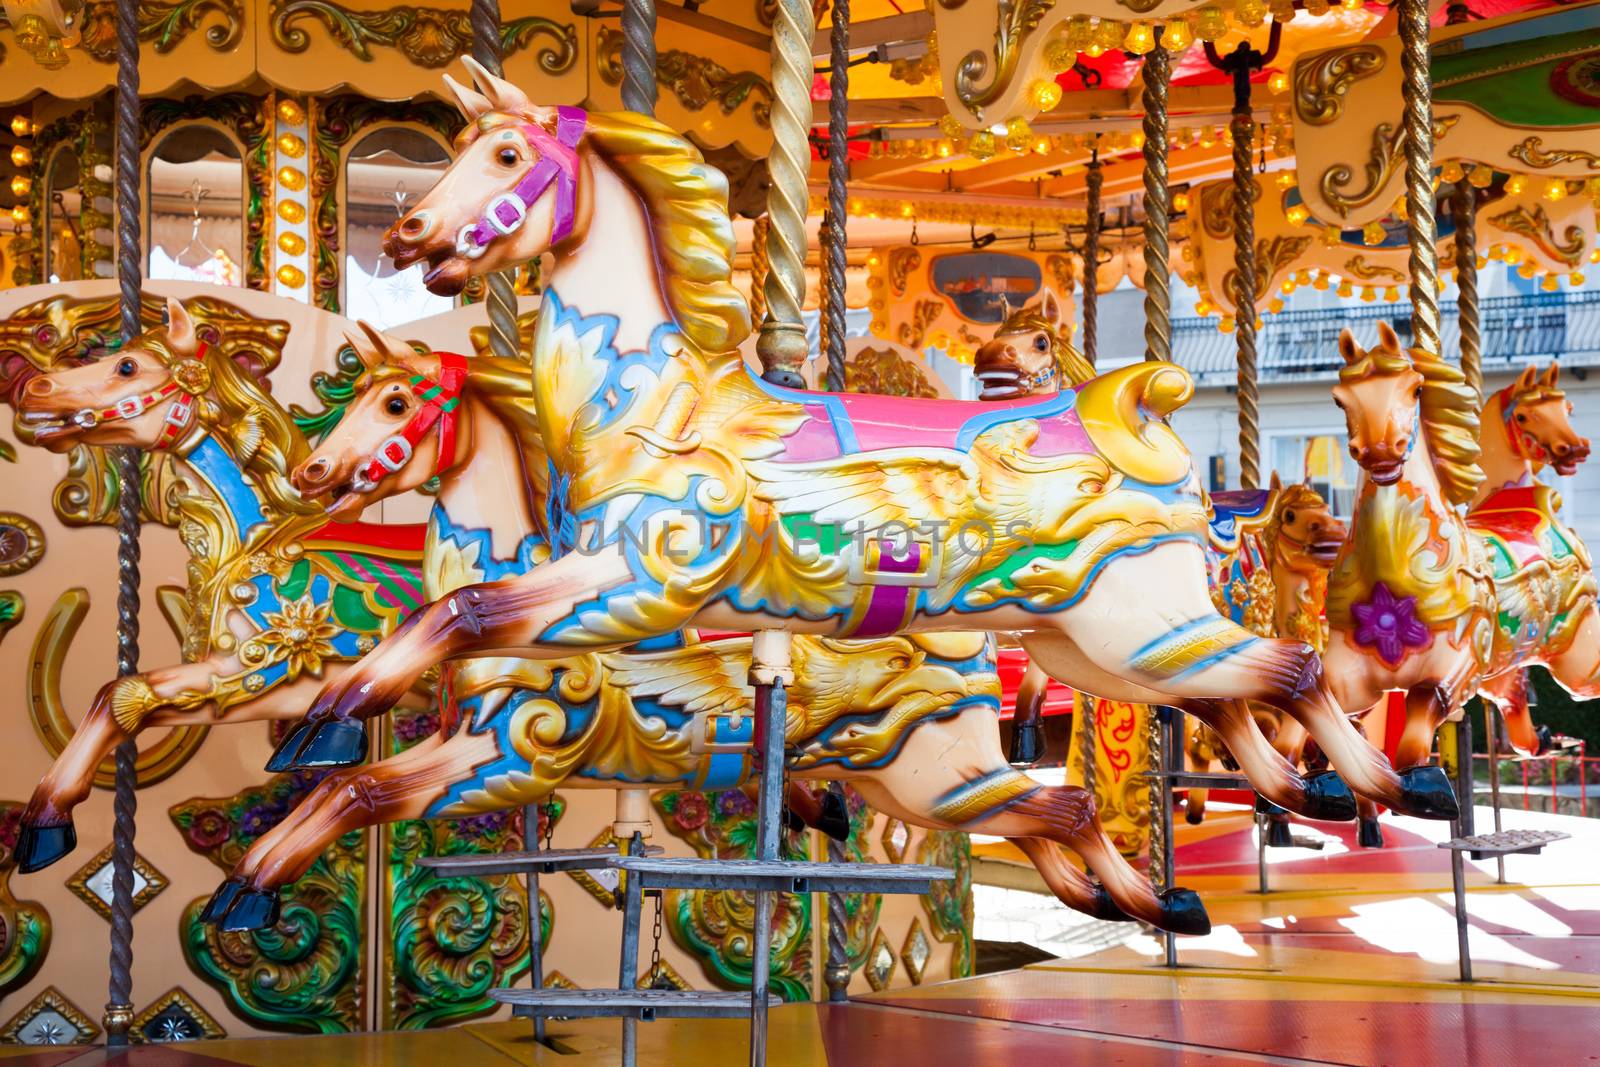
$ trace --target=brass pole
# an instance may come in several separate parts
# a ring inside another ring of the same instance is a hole
[[[1168,188],[1168,94],[1172,60],[1163,47],[1157,46],[1145,58],[1143,69],[1143,146],[1145,205],[1145,359],[1167,361],[1171,355],[1169,248],[1170,192]]]
[[[1477,201],[1474,189],[1463,179],[1456,183],[1452,201],[1460,342],[1459,346],[1462,370],[1468,384],[1477,395],[1481,406],[1483,387],[1481,361],[1481,323],[1477,282],[1476,221]]]
[[[1101,228],[1101,191],[1103,183],[1103,171],[1098,152],[1098,138],[1095,139],[1086,173],[1086,223],[1083,258],[1083,323],[1082,352],[1089,365],[1094,366],[1097,360],[1098,308],[1098,289],[1097,278]]]
[[[767,251],[770,264],[765,286],[767,310],[756,345],[767,381],[796,388],[804,385],[799,371],[809,352],[801,312],[805,293],[806,217],[809,206],[808,178],[810,159],[809,131],[812,113],[810,96],[814,18],[810,0],[779,0],[773,23],[771,80],[773,89],[771,124],[773,139],[768,161],[770,180],[768,200],[769,232]]]
[[[1427,0],[1399,0],[1397,7],[1401,48],[1403,121],[1410,280],[1409,292],[1412,304],[1412,346],[1435,358],[1440,355],[1436,230],[1432,181],[1433,135],[1431,86],[1429,67],[1429,13]]]

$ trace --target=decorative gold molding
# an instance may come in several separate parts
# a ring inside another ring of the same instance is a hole
[[[914,306],[912,321],[901,323],[898,329],[898,342],[912,349],[921,349],[928,327],[938,318],[943,306],[939,301],[931,300],[918,300]]]
[[[78,869],[65,883],[68,890],[91,908],[103,919],[109,922],[111,917],[110,904],[90,887],[89,882],[111,862],[112,846],[108,844]],[[151,865],[143,856],[135,853],[133,866],[137,878],[143,880],[143,886],[138,887],[132,898],[132,905],[135,913],[164,890],[169,884],[168,879]]]
[[[176,987],[155,1000],[134,1018],[130,1031],[135,1043],[162,1043],[222,1038],[227,1036],[222,1026],[181,987]],[[163,1018],[174,1013],[178,1018]],[[156,1033],[150,1034],[153,1025]]]
[[[23,573],[35,566],[45,553],[46,544],[42,528],[30,518],[19,513],[0,510],[0,576],[7,577]]]
[[[142,0],[137,9],[139,40],[159,53],[169,53],[210,17],[211,23],[204,32],[205,41],[214,51],[223,52],[233,48],[241,41],[245,20],[243,0],[181,0],[171,3]],[[102,63],[113,63],[116,58],[116,0],[92,0],[85,7],[82,28],[82,48],[91,58]]]
[[[1329,124],[1340,117],[1349,88],[1356,82],[1383,71],[1386,61],[1385,53],[1374,45],[1361,45],[1308,57],[1296,65],[1294,99],[1297,116],[1306,124],[1316,126]]]
[[[1341,273],[1348,277],[1364,281],[1374,281],[1378,280],[1391,281],[1398,285],[1406,282],[1406,277],[1400,270],[1381,264],[1369,263],[1363,254],[1357,253],[1346,263]]]
[[[372,61],[372,47],[393,47],[414,63],[429,70],[445,67],[463,53],[470,53],[473,37],[469,12],[464,9],[455,10],[404,5],[369,11],[353,10],[329,0],[277,0],[269,7],[272,41],[289,53],[303,53],[310,45],[310,33],[295,23],[309,18],[320,21],[336,43],[362,61]],[[560,23],[544,17],[530,16],[505,22],[501,28],[501,51],[507,56],[529,45],[535,37],[549,37],[552,42],[537,53],[538,66],[547,74],[558,75],[573,69],[579,51],[575,23]]]
[[[1518,206],[1496,215],[1489,216],[1488,222],[1506,231],[1525,237],[1547,255],[1575,267],[1582,262],[1585,244],[1583,228],[1575,224],[1567,226],[1558,241],[1547,213],[1541,204]]]
[[[911,247],[901,247],[890,251],[887,258],[888,276],[891,295],[902,296],[906,293],[910,272],[921,266],[922,260],[920,252]]]
[[[1545,169],[1569,162],[1582,162],[1591,170],[1600,170],[1600,155],[1577,149],[1556,149],[1545,150],[1542,146],[1542,138],[1538,136],[1529,136],[1507,151],[1507,155],[1535,169]]]
[[[1295,261],[1311,246],[1313,239],[1312,235],[1279,235],[1258,240],[1256,250],[1257,299],[1262,302],[1271,296],[1269,285],[1271,279],[1277,272]],[[1237,268],[1230,268],[1223,277],[1221,291],[1231,295],[1237,291]],[[1227,190],[1231,194],[1231,183],[1216,183]]]
[[[955,78],[956,95],[974,115],[981,118],[983,108],[997,99],[1008,89],[1015,75],[1023,43],[1038,27],[1046,14],[1054,8],[1056,0],[996,0],[997,21],[993,51],[994,75],[984,87],[978,84],[990,70],[990,55],[979,48],[971,51],[960,61]]]
[[[1325,170],[1319,182],[1319,189],[1326,202],[1343,215],[1372,203],[1384,192],[1403,160],[1404,150],[1404,128],[1385,121],[1374,128],[1368,160],[1363,166],[1366,185],[1355,191],[1344,192],[1354,180],[1354,172],[1348,164],[1340,163]],[[1435,141],[1441,140],[1459,121],[1460,116],[1434,116],[1433,129]]]
[[[715,100],[723,115],[731,115],[747,100],[751,101],[752,117],[759,128],[770,129],[773,92],[771,81],[752,71],[732,72],[711,59],[674,49],[658,53],[656,79],[660,85],[670,90],[682,105],[692,111],[699,111]],[[619,86],[622,80],[621,54],[623,34],[604,25],[598,29],[596,66],[601,79],[606,85]]]

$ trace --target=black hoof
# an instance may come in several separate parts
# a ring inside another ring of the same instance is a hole
[[[227,910],[244,885],[242,880],[230,877],[220,884],[199,914],[199,921],[207,923],[215,923]]]
[[[1106,921],[1119,922],[1133,921],[1131,917],[1119,907],[1104,886],[1097,883],[1095,887],[1095,897],[1090,914],[1095,918]]]
[[[1302,814],[1308,818],[1325,821],[1349,821],[1357,818],[1357,806],[1355,797],[1348,786],[1335,771],[1323,771],[1309,776],[1306,780],[1306,804]]]
[[[1401,772],[1399,776],[1402,782],[1402,800],[1398,807],[1402,812],[1416,817],[1439,820],[1456,820],[1459,816],[1459,807],[1452,784],[1442,768],[1435,766],[1417,766]]]
[[[815,828],[833,840],[843,842],[848,840],[851,830],[849,811],[843,794],[829,790],[822,795],[820,814]]]
[[[1013,767],[1032,767],[1044,756],[1044,743],[1042,730],[1037,720],[1019,723],[1014,721],[1008,760]]]
[[[278,893],[274,890],[263,890],[241,886],[230,906],[217,925],[224,931],[247,931],[267,928],[277,924],[280,904]]]
[[[73,850],[77,843],[74,825],[70,822],[62,824],[22,826],[13,852],[18,871],[22,873],[31,873],[49,866]]]
[[[1537,726],[1535,731],[1537,748],[1533,755],[1543,755],[1549,752],[1554,742],[1553,730],[1547,725],[1542,724]]]
[[[1383,848],[1385,843],[1382,829],[1378,819],[1362,819],[1359,824],[1358,837],[1358,845],[1363,848]]]
[[[1197,809],[1186,806],[1185,813],[1186,822],[1191,825],[1199,825],[1203,823],[1205,813],[1203,809]]]
[[[803,832],[808,828],[801,817],[785,804],[781,809],[784,827],[786,831],[796,834]]]
[[[298,768],[319,768],[352,766],[365,761],[368,750],[368,740],[366,730],[361,722],[348,719],[334,719],[317,726],[298,753],[293,765]]]
[[[1211,922],[1199,895],[1193,891],[1181,888],[1173,888],[1159,894],[1162,903],[1163,917],[1160,925],[1162,929],[1184,935],[1205,935],[1211,931]]]
[[[314,723],[301,723],[295,727],[277,747],[265,766],[265,770],[270,773],[282,773],[294,769],[296,756],[314,728]]]
[[[1295,842],[1290,824],[1283,820],[1273,818],[1268,820],[1265,830],[1264,846],[1268,847],[1281,848],[1294,846]]]
[[[1258,793],[1255,794],[1254,809],[1257,814],[1272,816],[1280,816],[1288,814],[1287,810]]]

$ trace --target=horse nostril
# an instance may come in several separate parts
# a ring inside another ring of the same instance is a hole
[[[408,216],[399,225],[398,232],[402,239],[413,242],[422,238],[430,230],[430,226],[428,213],[419,211]]]
[[[1409,447],[1410,441],[1409,437],[1400,437],[1395,444],[1395,450],[1397,454],[1404,454]]]
[[[45,397],[51,394],[54,388],[53,382],[47,376],[37,376],[25,385],[25,395],[32,397]]]
[[[302,476],[305,481],[315,484],[321,481],[327,476],[329,464],[325,459],[319,459],[306,464],[302,469]]]

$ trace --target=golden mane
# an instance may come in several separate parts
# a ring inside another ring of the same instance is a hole
[[[196,407],[198,422],[224,446],[263,497],[265,503],[281,517],[315,514],[321,507],[305,500],[289,481],[288,473],[309,454],[309,445],[286,411],[219,345],[208,345],[200,361],[207,384],[199,393]],[[146,331],[130,346],[151,352],[168,368],[177,369],[179,364],[193,361],[174,352],[164,325]]]
[[[748,303],[730,281],[735,244],[728,208],[727,179],[720,170],[706,163],[695,145],[656,120],[633,112],[590,113],[582,142],[615,168],[619,176],[639,194],[651,219],[665,299],[685,337],[705,354],[721,354],[735,349],[751,332]],[[507,123],[549,122],[548,109],[538,108],[525,116],[493,111],[468,124],[456,140],[458,152],[484,133]]]
[[[1548,372],[1546,375],[1535,375],[1529,384],[1519,389],[1516,382],[1506,391],[1509,398],[1507,407],[1519,404],[1536,404],[1548,401],[1565,399],[1566,394],[1556,383],[1555,375]],[[1551,370],[1555,371],[1558,365],[1553,363]]]
[[[1064,330],[1058,332],[1056,323],[1050,320],[1035,306],[1029,305],[1012,311],[996,332],[996,336],[1044,331],[1052,339],[1052,352],[1058,372],[1070,386],[1077,387],[1096,376],[1096,371],[1083,354],[1072,344]]]
[[[1479,419],[1477,392],[1467,385],[1460,368],[1416,348],[1403,353],[1386,339],[1348,363],[1338,372],[1341,383],[1356,383],[1374,374],[1399,374],[1412,367],[1424,377],[1420,405],[1424,439],[1446,499],[1453,504],[1470,504],[1484,476],[1478,464],[1482,452],[1478,441]]]

